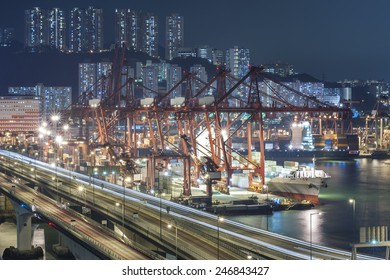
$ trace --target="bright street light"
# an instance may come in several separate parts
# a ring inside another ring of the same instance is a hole
[[[51,120],[54,122],[56,122],[60,120],[60,115],[56,114],[51,116]]]
[[[62,145],[63,141],[63,137],[61,135],[57,135],[55,139],[55,141],[58,145]]]

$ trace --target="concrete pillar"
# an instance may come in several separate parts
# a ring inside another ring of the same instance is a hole
[[[18,204],[16,202],[12,202],[16,214],[17,226],[17,248],[21,251],[27,250],[31,250],[32,242],[32,237],[31,222],[32,212],[22,207]]]
[[[357,256],[357,249],[354,245],[352,248],[352,251],[351,260],[356,260]]]

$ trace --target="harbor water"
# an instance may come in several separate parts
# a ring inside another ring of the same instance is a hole
[[[379,160],[364,158],[348,161],[317,161],[316,167],[329,173],[332,177],[328,182],[328,187],[321,190],[320,197],[320,205],[310,210],[295,210],[274,212],[271,216],[259,215],[235,216],[229,218],[249,225],[309,242],[311,231],[313,243],[340,249],[351,250],[351,244],[359,242],[359,228],[370,226],[390,226],[390,167],[389,160]],[[358,251],[367,254],[384,257],[384,248],[370,248]],[[355,206],[349,201],[352,197],[355,201]],[[309,215],[318,212],[322,215]],[[312,221],[310,227],[310,216]]]

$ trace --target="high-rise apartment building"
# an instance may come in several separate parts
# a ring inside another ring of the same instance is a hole
[[[79,63],[79,96],[86,95],[90,98],[96,98],[100,99],[101,97],[102,96],[98,96],[98,80],[101,75],[106,74],[108,73],[104,73],[108,68],[101,65],[99,68],[99,75],[98,72],[98,67],[97,63]]]
[[[55,8],[48,10],[44,10],[38,7],[29,10],[25,10],[25,45],[33,51],[35,51],[39,48],[43,46],[49,46],[64,51],[66,48],[66,32],[65,13],[62,9]]]
[[[177,14],[173,14],[171,15],[166,17],[166,42],[165,46],[166,50],[165,57],[168,60],[170,60],[177,56],[177,50],[180,48],[184,47],[184,19],[181,15]]]
[[[167,92],[173,89],[178,82],[182,79],[182,69],[180,66],[176,65],[169,65],[167,68],[167,77],[166,81],[167,85],[166,90]],[[182,96],[182,85],[178,85],[171,93],[170,96],[171,98],[180,97]]]
[[[39,109],[40,116],[42,120],[49,120],[52,114],[66,109],[72,104],[72,87],[47,87],[42,84],[38,84],[34,87],[9,87],[8,90],[9,95],[20,96],[26,97],[29,96],[33,96],[38,98],[40,102]]]
[[[264,69],[264,72],[273,73],[271,74],[276,74],[282,77],[287,77],[294,74],[293,65],[284,63],[273,63],[271,64],[266,64],[262,65]]]
[[[97,67],[96,63],[79,63],[79,96],[81,96],[85,94],[89,96],[89,98],[97,98],[97,90],[96,86],[97,76]]]
[[[194,65],[190,68],[190,72],[195,74],[196,80],[197,81],[192,81],[191,87],[193,92],[196,93],[205,86],[203,85],[208,82],[208,76],[205,67],[201,65]]]
[[[69,50],[73,51],[74,52],[81,52],[83,44],[82,41],[84,15],[84,11],[81,9],[77,8],[73,8],[70,12],[69,36]]]
[[[107,85],[111,82],[112,62],[100,62],[96,63],[79,63],[79,97],[85,94],[88,99],[99,99],[101,100],[105,98],[107,94]],[[128,83],[128,78],[135,78],[135,69],[127,65],[122,66],[120,81],[121,85]],[[129,85],[124,87],[120,88],[121,95],[125,97]],[[132,87],[134,85],[130,85]]]
[[[47,44],[45,36],[45,11],[38,7],[33,8],[25,11],[25,46],[29,48],[33,51],[42,46]]]
[[[10,27],[0,27],[0,46],[6,47],[10,46],[15,37],[15,29]]]
[[[156,92],[158,91],[158,82],[159,68],[157,64],[152,64],[150,60],[143,68],[142,75],[142,79],[144,87],[143,90],[143,98],[148,98],[152,97],[152,98],[156,96]]]
[[[103,49],[103,10],[92,7],[88,7],[87,9],[73,8],[70,13],[69,38],[69,49],[74,52],[81,52],[90,51],[95,52]]]
[[[153,57],[158,57],[158,17],[150,13],[145,13],[136,11],[129,9],[117,9],[115,12],[115,43],[121,43],[126,42],[128,48],[131,48],[135,50],[144,52]]]
[[[115,42],[121,44],[124,42],[126,43],[128,48],[131,48],[138,51],[141,49],[142,31],[140,25],[140,19],[139,12],[129,9],[115,9]]]
[[[141,51],[142,51],[153,57],[158,57],[158,17],[154,15],[149,13],[144,13],[146,14],[142,14],[141,24],[141,28],[143,36],[142,41],[141,47]]]
[[[47,11],[47,19],[46,17],[47,25],[46,33],[47,39],[47,43],[50,47],[58,49],[62,51],[66,51],[66,31],[65,12],[57,8],[52,9]]]
[[[235,47],[230,49],[226,50],[225,59],[225,65],[227,69],[231,71],[232,75],[236,77],[237,78],[242,78],[249,71],[250,59],[250,54],[249,49],[239,48],[236,45]]]
[[[204,58],[202,59],[206,59],[210,62],[214,61],[213,60],[213,55],[212,48],[211,48],[208,46],[201,46],[203,47],[199,47],[196,49],[197,55],[197,57]]]
[[[263,82],[260,83],[260,90],[266,94],[262,98],[261,102],[267,106],[271,106],[273,101],[270,97],[274,95],[274,92],[277,92],[292,104],[298,106],[305,102],[305,98],[299,95],[293,94],[293,90],[300,92],[307,96],[315,97],[319,100],[324,101],[324,83],[308,75],[304,74],[298,74],[281,79],[281,84],[272,81],[267,83]]]
[[[108,79],[111,73],[112,67],[112,63],[108,61],[102,61],[104,62],[100,62],[96,63],[96,77],[94,80],[96,81],[96,85],[94,86],[95,94],[95,98],[100,99],[104,98],[107,93],[107,89],[103,87],[105,87],[107,83],[108,82],[103,82],[104,79]]]
[[[158,62],[159,73],[158,78],[159,82],[160,82],[167,79],[167,68],[171,65],[169,64],[164,60],[160,60],[162,61],[159,64]]]
[[[223,50],[217,49],[213,49],[212,52],[212,63],[217,66],[222,66],[224,63],[224,54]]]

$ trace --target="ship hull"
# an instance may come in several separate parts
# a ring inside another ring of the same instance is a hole
[[[266,182],[268,188],[268,192],[277,195],[285,197],[289,197],[298,200],[307,200],[315,204],[319,204],[319,198],[318,198],[321,188],[326,187],[327,178],[287,178],[275,177]]]
[[[345,151],[337,150],[335,151],[317,150],[267,150],[265,152],[265,158],[268,160],[291,160],[295,161],[310,160],[314,157],[318,160],[353,160],[359,157],[359,152],[355,152],[346,150]]]

